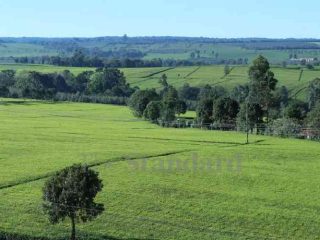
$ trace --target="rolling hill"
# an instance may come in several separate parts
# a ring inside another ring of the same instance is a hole
[[[87,224],[78,225],[78,234],[81,239],[264,239],[315,239],[320,235],[319,194],[319,143],[302,140],[285,139],[262,136],[250,136],[251,145],[244,145],[245,137],[242,133],[207,131],[192,129],[166,129],[134,118],[128,108],[106,105],[25,101],[2,99],[0,106],[1,131],[0,174],[0,235],[11,234],[49,239],[65,239],[69,234],[69,221],[54,226],[49,224],[47,217],[42,213],[42,189],[45,179],[55,171],[75,163],[86,163],[99,172],[105,186],[102,192],[98,196],[98,201],[105,204],[106,210],[98,219]]]

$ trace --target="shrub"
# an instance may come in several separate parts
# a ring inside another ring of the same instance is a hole
[[[268,129],[269,133],[275,136],[286,137],[298,137],[302,127],[301,126],[301,125],[296,122],[292,119],[288,118],[282,118],[280,119],[274,120],[271,124],[270,122]]]

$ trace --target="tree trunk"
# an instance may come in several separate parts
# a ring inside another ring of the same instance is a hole
[[[76,235],[75,222],[75,218],[73,217],[71,217],[72,230],[71,235],[71,240],[76,240]]]

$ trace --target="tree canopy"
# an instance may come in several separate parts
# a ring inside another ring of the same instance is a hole
[[[90,169],[85,165],[75,165],[58,172],[47,181],[43,189],[43,197],[44,203],[43,205],[44,211],[48,216],[51,223],[56,225],[59,221],[63,221],[66,217],[71,220],[71,239],[76,240],[76,231],[75,226],[76,222],[84,222],[91,221],[103,212],[104,208],[103,204],[97,203],[94,200],[97,194],[102,190],[103,186],[102,181],[98,178],[98,173]]]

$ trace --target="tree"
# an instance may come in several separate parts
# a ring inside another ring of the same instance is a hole
[[[210,85],[206,85],[202,88],[201,89],[199,95],[199,99],[217,99],[223,97],[225,97],[227,95],[227,91],[221,86],[219,86],[211,87]]]
[[[0,72],[0,94],[1,96],[5,96],[7,95],[9,91],[9,87],[13,86],[15,82],[15,79],[14,79],[16,72],[12,70],[4,70]]]
[[[287,61],[282,61],[281,65],[282,65],[283,68],[287,68]]]
[[[75,77],[73,82],[72,85],[73,91],[78,92],[84,92],[86,90],[88,82],[89,82],[90,78],[94,73],[93,71],[86,71],[82,72]]]
[[[169,85],[167,81],[167,79],[168,79],[166,74],[164,74],[160,77],[159,82],[164,88],[167,88]]]
[[[178,91],[172,86],[170,85],[165,88],[164,89],[161,93],[161,94],[163,101],[168,101],[177,102],[179,99]]]
[[[191,87],[188,83],[186,83],[178,90],[179,96],[182,100],[183,99],[195,101],[198,99],[199,91],[200,93],[200,88],[195,87]]]
[[[320,99],[320,78],[316,78],[309,84],[308,91],[308,97],[309,109],[312,109]]]
[[[164,87],[160,94],[162,98],[162,104],[161,119],[166,122],[169,122],[174,120],[175,119],[175,115],[179,108],[178,105],[179,101],[179,97],[178,92],[173,86],[169,85],[163,85]]]
[[[315,128],[319,130],[320,130],[320,101],[319,101],[308,115],[307,118],[307,122],[309,127]]]
[[[301,127],[297,122],[292,119],[288,118],[279,118],[281,119],[277,119],[272,122],[269,127],[270,133],[271,133],[276,136],[287,137],[297,137],[301,129]]]
[[[200,51],[201,50],[196,50],[196,56],[197,58],[201,58]]]
[[[302,101],[298,100],[292,100],[285,109],[285,117],[298,120],[301,121],[305,119],[307,115],[308,111],[308,104]]]
[[[179,115],[184,114],[186,113],[187,109],[187,103],[186,105],[185,101],[181,100],[178,100],[176,103],[176,108],[175,113]]]
[[[128,37],[127,34],[124,34],[122,38],[123,42],[127,42],[128,41]]]
[[[228,66],[230,65],[225,65],[224,70],[224,72],[225,76],[229,75],[231,71],[230,67]]]
[[[248,102],[252,104],[260,104],[261,108],[265,110],[267,114],[267,121],[268,119],[268,113],[272,98],[272,93],[275,89],[278,81],[275,79],[274,74],[270,69],[270,65],[267,59],[261,55],[253,61],[253,65],[249,69],[250,84],[249,87],[250,89]]]
[[[166,123],[175,120],[176,108],[176,101],[172,101],[168,100],[169,101],[164,101],[162,102],[161,119],[163,121]]]
[[[99,69],[93,74],[90,77],[88,85],[88,92],[93,94],[97,94],[112,93],[112,89],[116,87],[121,87],[127,89],[129,88],[129,86],[126,82],[126,80],[124,74],[120,70],[116,69],[102,68],[104,69]]]
[[[247,103],[243,103],[240,107],[240,110],[237,116],[237,125],[238,129],[243,131],[245,130],[249,130],[253,132],[254,127],[259,127],[258,125],[263,122],[263,111],[260,105],[258,104]]]
[[[279,108],[287,106],[287,105],[289,101],[289,92],[287,88],[288,87],[283,86],[276,90],[276,91],[274,95],[274,105],[275,105]]]
[[[47,181],[43,189],[43,198],[44,202],[43,207],[46,214],[48,214],[50,222],[55,225],[60,221],[62,221],[66,218],[70,218],[72,231],[71,232],[71,240],[76,240],[76,222],[84,222],[91,221],[103,212],[104,208],[103,204],[95,203],[94,200],[97,194],[102,190],[103,186],[102,181],[98,178],[98,173],[90,169],[85,165],[75,165],[65,169],[60,172],[58,172]]]
[[[247,98],[249,94],[249,86],[247,85],[237,85],[232,91],[230,95],[232,99],[236,100],[239,103],[244,103]]]
[[[60,75],[64,78],[66,83],[70,86],[73,86],[74,78],[75,78],[72,72],[68,70],[64,70]]]
[[[238,113],[240,108],[238,102],[230,98],[221,98],[219,99],[213,103],[213,120],[217,122],[230,122],[236,119]]]
[[[306,68],[310,70],[313,70],[314,68],[314,66],[313,65],[309,63],[309,64],[306,65]]]
[[[39,73],[33,72],[19,72],[16,77],[15,85],[14,85],[21,93],[22,97],[28,97],[37,99],[42,98],[43,98],[45,94],[44,93],[45,90],[43,85],[40,80],[39,75]]]
[[[161,115],[161,111],[163,106],[162,107],[162,102],[158,101],[151,101],[146,107],[143,114],[145,118],[153,122],[155,122],[159,119]]]
[[[142,117],[145,110],[147,106],[151,101],[155,101],[159,100],[159,96],[154,89],[150,90],[146,89],[148,90],[139,90],[132,94],[129,100],[128,104],[131,109],[136,117]]]
[[[79,50],[76,50],[70,60],[71,64],[71,66],[78,67],[82,67],[86,66],[86,57],[82,51],[83,50],[77,49]]]
[[[197,115],[197,119],[201,124],[201,125],[205,124],[209,124],[212,123],[213,107],[213,101],[214,100],[205,98],[206,99],[202,99],[198,102],[197,111],[196,109]]]

